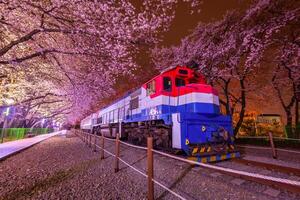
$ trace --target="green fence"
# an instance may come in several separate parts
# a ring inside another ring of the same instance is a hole
[[[7,141],[9,141],[21,139],[25,138],[29,133],[34,134],[32,135],[37,135],[49,133],[53,131],[52,129],[44,128],[33,128],[32,130],[30,128],[8,128],[4,130],[4,142]],[[0,135],[2,132],[2,128],[0,128]],[[30,130],[32,131],[30,132]]]

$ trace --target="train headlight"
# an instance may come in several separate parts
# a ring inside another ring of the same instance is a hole
[[[188,145],[189,144],[189,140],[187,139],[186,138],[185,144]]]
[[[206,126],[203,125],[202,128],[202,132],[205,132],[206,130]]]

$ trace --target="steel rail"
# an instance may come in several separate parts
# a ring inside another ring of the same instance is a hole
[[[287,173],[291,173],[295,175],[300,176],[300,169],[298,168],[291,167],[269,163],[256,161],[242,158],[236,158],[231,161],[244,164],[248,165],[248,164],[260,167],[269,169],[270,170],[275,170],[281,172]]]

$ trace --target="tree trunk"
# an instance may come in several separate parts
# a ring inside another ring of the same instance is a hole
[[[230,107],[229,92],[229,86],[230,80],[229,80],[225,82],[225,87],[224,92],[226,100],[226,114],[229,115],[231,114]]]
[[[230,97],[229,86],[231,79],[226,80],[225,78],[221,78],[219,79],[223,82],[218,84],[221,86],[221,87],[224,93],[225,99],[223,102],[220,98],[220,102],[223,106],[224,104],[225,109],[225,113],[226,115],[230,115],[231,114],[231,110]]]
[[[296,138],[300,138],[300,129],[299,114],[299,101],[300,100],[296,99],[295,106],[295,123],[296,129],[295,134]]]
[[[241,94],[241,110],[239,115],[239,119],[237,123],[235,128],[234,129],[234,136],[236,136],[237,135],[240,128],[243,122],[244,116],[245,116],[246,100],[246,93],[245,89],[244,80],[242,79],[240,80]]]
[[[287,134],[289,138],[294,138],[294,136],[292,128],[292,121],[293,123],[292,117],[292,113],[290,108],[285,108],[286,116],[287,120],[286,127]]]
[[[291,111],[294,104],[296,102],[297,105],[297,101],[295,93],[295,86],[293,83],[293,89],[294,93],[291,98],[289,103],[286,104],[283,98],[283,96],[277,82],[276,81],[277,77],[277,73],[278,73],[280,69],[280,65],[279,64],[275,72],[275,73],[272,78],[272,84],[277,93],[279,99],[281,104],[285,111],[286,115],[287,121],[285,129],[288,136],[288,137],[292,137],[294,136],[292,127],[293,119],[292,113]],[[288,74],[289,79],[293,81],[291,73],[291,70],[288,70],[289,73]],[[298,105],[294,106],[297,107],[297,106]]]

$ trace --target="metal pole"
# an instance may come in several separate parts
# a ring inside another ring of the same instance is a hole
[[[3,143],[4,139],[5,129],[7,125],[7,120],[5,116],[4,118],[4,122],[3,127],[1,133],[1,143]]]
[[[100,156],[101,154],[101,159],[104,159],[104,137],[102,133],[101,136],[101,148],[103,148],[99,151],[101,151],[100,154],[101,152]]]
[[[148,137],[147,140],[147,165],[148,183],[148,200],[154,200],[154,191],[153,172],[153,150],[152,152],[153,146],[153,139],[152,137]]]
[[[274,159],[277,159],[277,152],[274,144],[273,137],[272,133],[270,132],[268,132],[270,141],[271,149],[272,147],[272,155]]]
[[[114,171],[115,173],[119,171],[119,159],[120,145],[119,138],[119,134],[117,134],[116,139],[115,154],[115,162]]]

